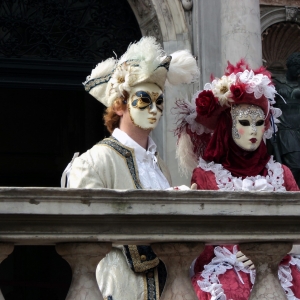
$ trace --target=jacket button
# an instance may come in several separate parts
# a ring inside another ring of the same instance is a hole
[[[130,157],[130,152],[126,152],[125,155],[125,157],[128,157],[126,158]]]
[[[142,261],[146,261],[147,257],[146,259],[146,255],[141,255],[140,257]]]

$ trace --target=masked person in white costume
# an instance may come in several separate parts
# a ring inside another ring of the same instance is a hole
[[[156,150],[156,145],[149,135],[158,123],[164,108],[164,97],[163,92],[166,81],[172,85],[187,84],[192,82],[198,75],[198,68],[195,60],[188,50],[181,50],[167,56],[157,41],[152,37],[143,37],[139,42],[131,44],[120,59],[110,58],[98,64],[84,83],[85,90],[106,106],[105,125],[112,136],[103,140],[74,160],[69,177],[69,187],[74,188],[144,189],[168,189],[171,185],[171,178],[168,170]],[[132,300],[159,299],[162,289],[165,272],[164,267],[153,252],[150,246],[122,245],[113,247],[112,251],[99,263],[96,273],[98,284],[105,300]]]

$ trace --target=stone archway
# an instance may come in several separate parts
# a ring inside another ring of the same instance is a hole
[[[288,56],[294,52],[300,51],[300,20],[299,22],[300,11],[298,7],[280,6],[261,6],[261,26],[262,48],[263,59],[265,65],[273,74],[275,76],[286,71],[285,63]]]
[[[268,8],[270,7],[266,8],[261,8],[261,32],[263,33],[267,28],[276,23],[286,21],[286,11],[285,7],[276,7]]]
[[[281,71],[286,72],[286,60],[289,55],[295,52],[300,52],[300,24],[288,22],[279,22],[281,23],[276,23],[268,27],[262,34],[262,46],[263,58],[265,62],[266,67],[276,73],[276,72]]]
[[[163,44],[164,48],[167,52],[172,52],[183,48],[191,50],[191,41],[189,37],[189,30],[185,16],[185,9],[189,11],[192,7],[192,1],[154,0],[128,0],[129,3],[135,15],[143,36],[144,35],[153,35]]]

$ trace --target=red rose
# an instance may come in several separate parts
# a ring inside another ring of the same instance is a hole
[[[218,101],[213,94],[212,91],[208,90],[208,91],[205,90],[201,92],[196,99],[196,110],[198,115],[205,116],[209,117],[218,105]]]
[[[243,96],[245,92],[245,84],[242,83],[239,83],[231,85],[230,90],[232,94],[232,99],[236,101],[242,100]]]

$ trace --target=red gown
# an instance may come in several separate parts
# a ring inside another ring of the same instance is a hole
[[[234,245],[218,246],[207,245],[204,250],[194,263],[193,267],[195,275],[192,278],[192,284],[199,300],[248,300],[254,280],[252,276],[252,283],[249,269],[240,269],[241,264],[234,262],[235,256],[234,249]],[[279,270],[283,271],[287,270],[291,272],[290,285],[285,291],[290,293],[289,300],[295,300],[300,299],[300,269],[300,255],[296,256],[287,255],[282,261]],[[218,190],[215,174],[211,171],[204,170],[199,167],[194,170],[191,182],[196,183],[199,189],[204,190]],[[300,191],[290,170],[286,166],[282,165],[284,182],[283,185],[287,191]],[[229,259],[217,260],[220,256],[220,251],[227,251],[223,249],[230,250],[227,253]],[[226,261],[230,261],[231,257],[233,262],[230,266]],[[235,251],[238,251],[238,246],[236,246]],[[209,276],[210,279],[204,279]],[[296,262],[298,262],[298,268]],[[215,278],[210,276],[216,276]],[[290,292],[294,294],[293,296]]]

